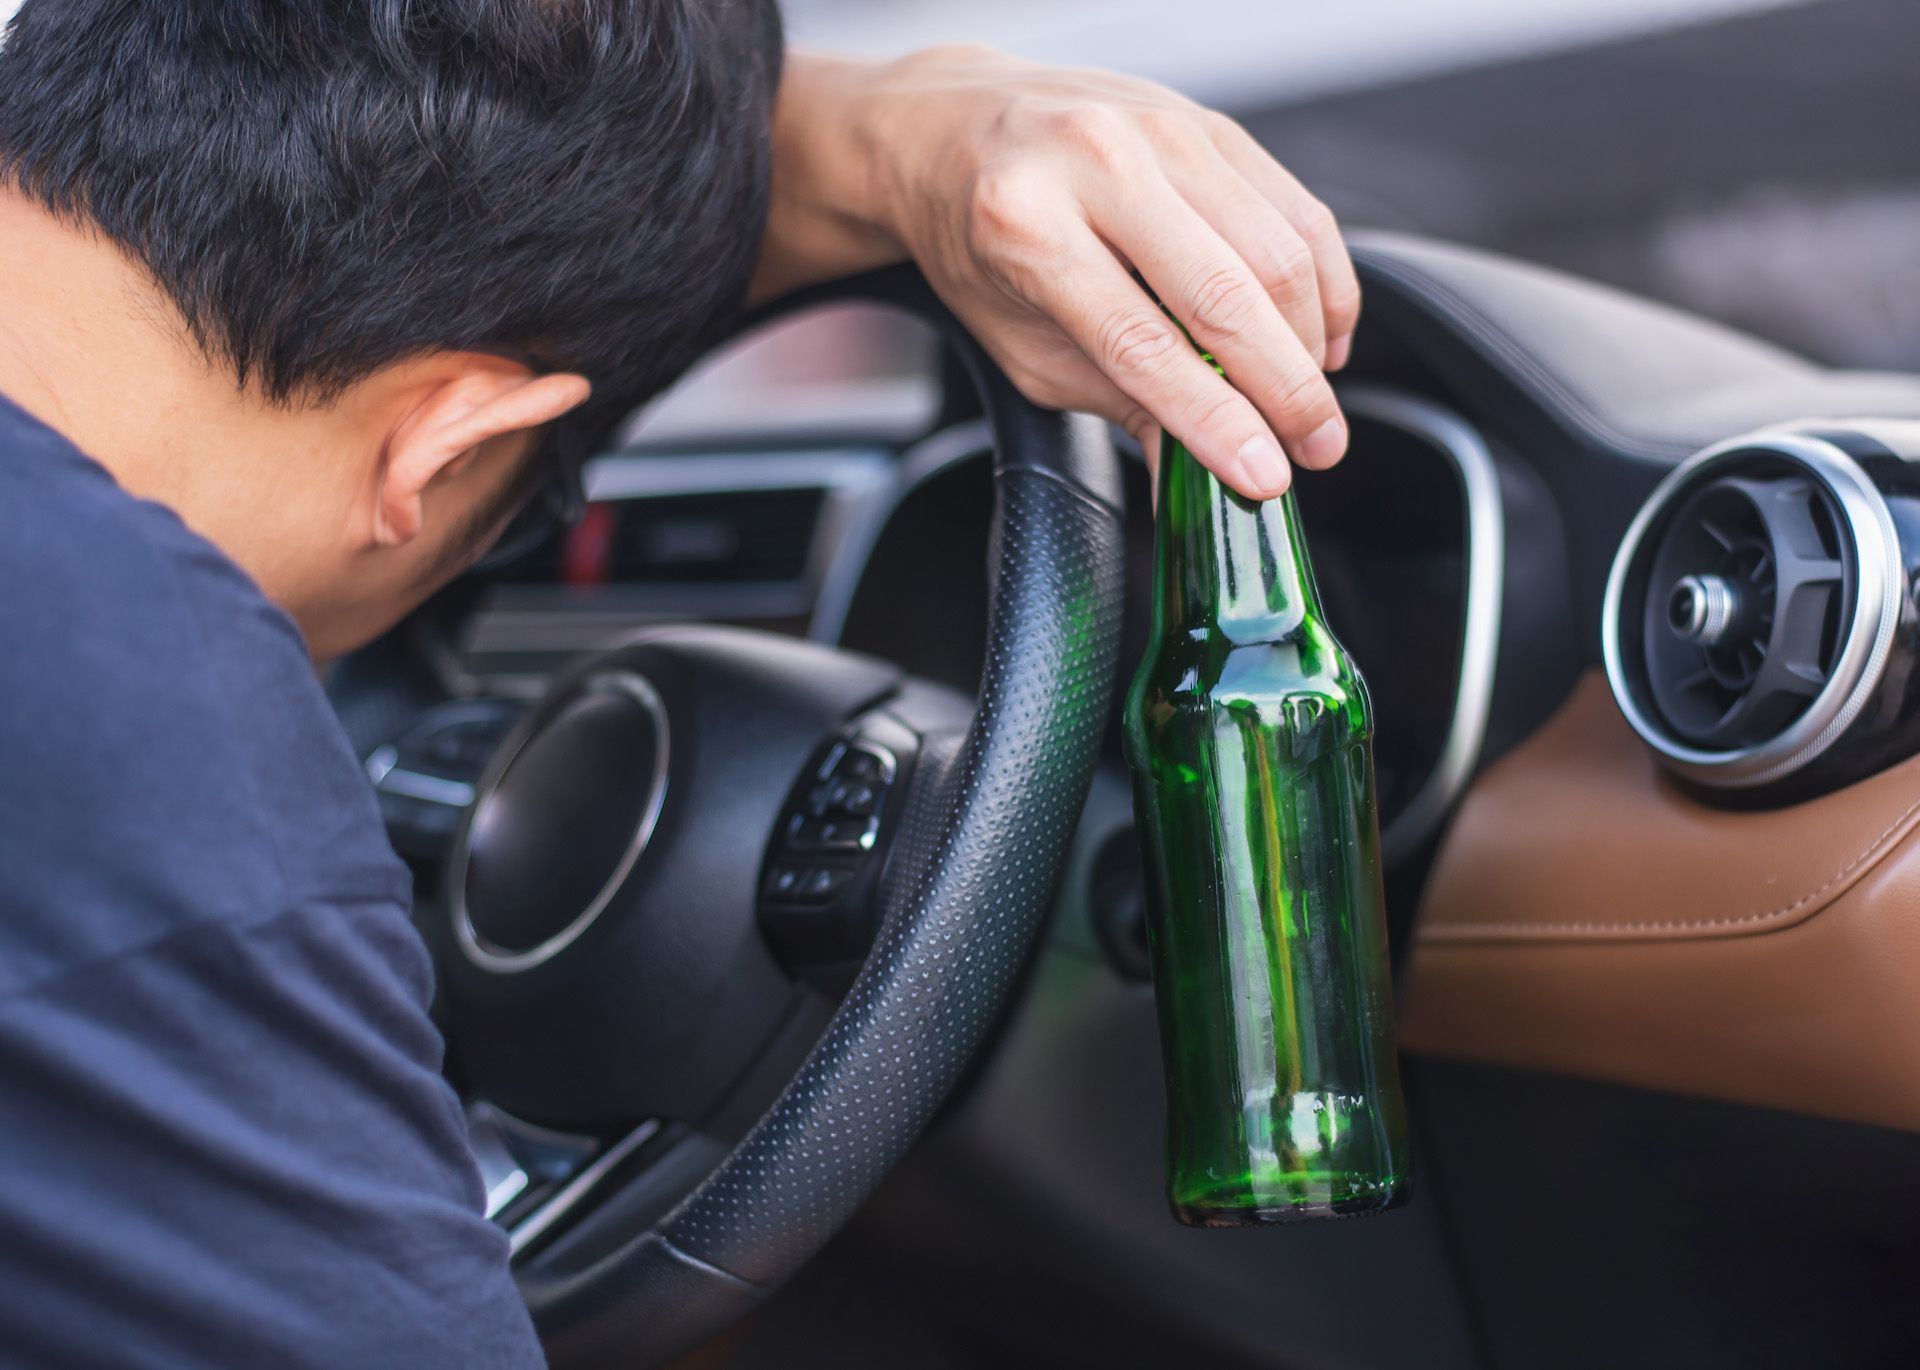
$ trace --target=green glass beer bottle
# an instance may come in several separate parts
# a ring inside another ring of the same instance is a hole
[[[1128,694],[1125,737],[1146,861],[1149,944],[1167,1081],[1169,1201],[1178,1220],[1192,1225],[1229,1226],[1375,1213],[1404,1203],[1408,1190],[1408,1143],[1395,1052],[1371,751],[1371,708],[1364,682],[1324,622],[1292,493],[1261,503],[1227,491],[1180,443],[1168,437],[1161,458],[1151,645]]]

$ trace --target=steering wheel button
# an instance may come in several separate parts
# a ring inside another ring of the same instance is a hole
[[[797,814],[790,822],[787,846],[796,851],[818,850],[826,845],[826,835],[831,824],[818,820],[811,820]]]
[[[821,761],[815,773],[820,780],[827,781],[833,777],[848,751],[848,747],[845,741],[835,741]]]
[[[771,868],[766,883],[766,894],[770,897],[794,897],[810,880],[817,873],[798,866],[782,865]]]
[[[799,897],[808,902],[825,902],[830,900],[851,882],[855,873],[852,869],[841,867],[821,867],[808,872],[799,890]]]
[[[837,806],[835,799],[839,786],[829,783],[817,786],[808,795],[805,804],[806,812],[816,818],[824,817],[829,811]]]
[[[854,748],[848,750],[835,766],[833,773],[836,779],[847,781],[870,781],[882,779],[885,769],[885,761],[875,753],[862,749]]]
[[[831,786],[824,800],[823,808],[813,811],[818,814],[830,810],[837,813],[865,817],[875,813],[878,803],[878,791],[869,783],[857,781],[838,781]]]
[[[825,824],[821,836],[821,845],[828,848],[851,850],[863,850],[872,847],[877,833],[877,820],[839,820]]]

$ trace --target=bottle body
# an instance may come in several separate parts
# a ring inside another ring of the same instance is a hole
[[[1146,861],[1149,940],[1168,1088],[1168,1195],[1177,1218],[1199,1225],[1234,1225],[1376,1212],[1403,1202],[1407,1192],[1408,1149],[1395,1052],[1371,753],[1372,717],[1363,681],[1322,620],[1291,495],[1257,505],[1227,491],[1178,444],[1168,440],[1163,456],[1152,643],[1129,692],[1125,734]]]

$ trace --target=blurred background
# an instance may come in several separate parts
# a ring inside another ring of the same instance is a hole
[[[785,0],[794,41],[878,57],[938,41],[977,40],[1037,59],[1109,67],[1153,78],[1236,115],[1350,225],[1403,229],[1476,244],[1580,272],[1726,320],[1833,364],[1920,370],[1920,3],[1910,0],[1295,0]]]
[[[1583,274],[1723,321],[1835,366],[1920,370],[1920,0],[1021,0],[783,0],[794,43],[879,58],[942,41],[979,41],[1041,61],[1109,67],[1157,80],[1233,114],[1351,226],[1404,230],[1473,244]],[[812,412],[842,409],[855,389],[868,410],[907,414],[930,405],[930,337],[896,315],[851,309],[829,322],[778,330],[716,356],[627,430],[660,441],[764,412],[789,425]]]

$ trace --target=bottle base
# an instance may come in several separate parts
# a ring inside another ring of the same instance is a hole
[[[1218,1206],[1174,1203],[1170,1205],[1174,1218],[1184,1225],[1205,1228],[1224,1228],[1287,1225],[1319,1220],[1361,1218],[1379,1215],[1404,1205],[1410,1196],[1409,1187],[1401,1183],[1384,1195],[1324,1203],[1265,1206]]]

